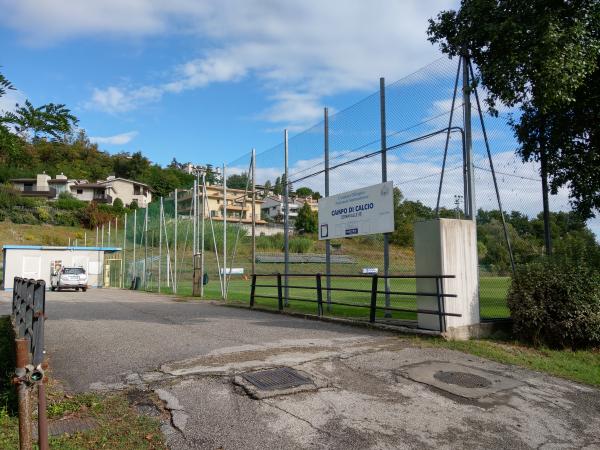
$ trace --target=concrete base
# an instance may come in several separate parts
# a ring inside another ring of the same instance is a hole
[[[470,334],[470,327],[479,322],[478,271],[476,231],[475,222],[468,220],[446,219],[437,219],[415,223],[415,246],[416,274],[426,276],[436,275],[453,276],[455,278],[446,278],[441,281],[441,286],[445,294],[453,294],[457,297],[447,297],[441,300],[442,311],[449,313],[460,314],[460,316],[446,316],[442,325],[450,335],[464,338]],[[419,313],[418,318],[418,328],[441,331],[439,317],[434,314]],[[417,293],[436,293],[437,289],[435,278],[417,278]],[[438,300],[436,296],[419,296],[417,300],[418,309],[439,311]]]

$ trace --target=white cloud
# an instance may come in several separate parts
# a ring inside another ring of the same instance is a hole
[[[113,145],[123,145],[128,143],[134,139],[138,135],[138,131],[131,131],[129,132],[123,133],[111,136],[99,137],[90,137],[89,140],[98,144]]]
[[[391,2],[386,0],[360,1],[334,0],[326,2],[319,0],[301,0],[281,2],[254,0],[206,0],[201,2],[190,0],[105,0],[70,2],[63,0],[0,0],[6,26],[16,29],[29,43],[43,45],[62,40],[90,37],[132,39],[147,36],[184,34],[198,42],[198,57],[170,69],[170,78],[143,86],[111,85],[94,90],[89,105],[110,112],[127,111],[160,98],[166,93],[178,93],[206,86],[216,82],[232,82],[251,75],[261,81],[274,104],[263,113],[263,118],[284,125],[304,125],[321,117],[320,98],[355,89],[374,89],[380,76],[396,79],[431,61],[438,51],[426,41],[427,19],[439,11],[456,5],[456,0],[430,0]]]
[[[22,104],[25,102],[26,98],[25,94],[21,91],[17,90],[7,90],[4,96],[0,97],[0,113],[14,111],[17,103]]]

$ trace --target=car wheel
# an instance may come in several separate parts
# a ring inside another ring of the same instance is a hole
[[[85,292],[87,291],[87,288],[82,288],[82,291]]]
[[[50,289],[51,291],[55,291],[57,289],[53,286],[51,286]]]

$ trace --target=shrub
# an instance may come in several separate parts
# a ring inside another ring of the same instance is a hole
[[[522,267],[513,278],[508,297],[508,303],[513,321],[516,336],[535,345],[545,345],[555,349],[568,347],[575,349],[600,345],[600,273],[584,265],[547,260]]]
[[[39,222],[38,220],[31,212],[17,209],[12,209],[9,216],[11,221],[16,224],[38,224]]]
[[[48,209],[40,206],[36,209],[36,213],[39,220],[44,223],[50,223],[51,219],[51,217],[50,213]]]
[[[274,235],[268,236],[257,236],[256,243],[257,249],[261,250],[278,251],[282,249],[284,244],[284,237],[282,233],[279,233]]]
[[[313,245],[313,241],[309,238],[303,237],[294,237],[289,240],[289,251],[292,253],[306,253],[310,251]]]
[[[67,192],[62,192],[59,196],[57,200],[55,201],[54,206],[59,209],[68,210],[78,210],[86,208],[87,202],[77,199]]]
[[[113,205],[113,209],[117,212],[121,213],[124,209],[124,205],[123,201],[119,198],[118,197],[114,199]]]

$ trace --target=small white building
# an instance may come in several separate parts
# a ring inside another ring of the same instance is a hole
[[[3,252],[2,290],[13,290],[14,277],[20,277],[45,281],[48,289],[50,285],[51,268],[59,266],[80,267],[84,268],[88,276],[88,287],[104,287],[106,283],[104,275],[110,265],[105,259],[106,256],[119,252],[122,248],[112,247],[82,247],[19,245],[3,245]]]

